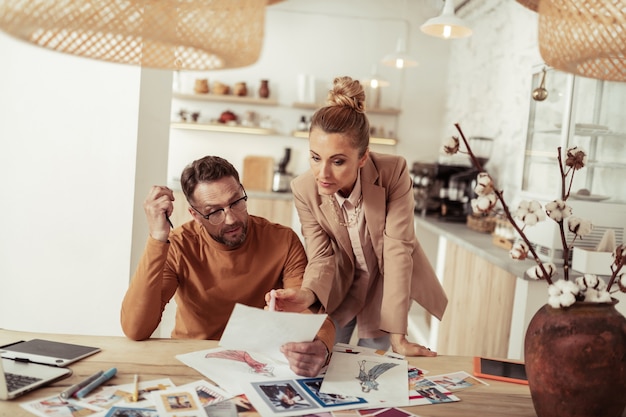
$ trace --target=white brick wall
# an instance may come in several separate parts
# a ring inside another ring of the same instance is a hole
[[[453,123],[459,123],[466,136],[482,136],[494,138],[495,142],[491,160],[486,167],[509,199],[521,185],[525,130],[530,100],[531,68],[543,62],[538,50],[537,33],[538,15],[513,0],[473,0],[459,11],[459,15],[471,23],[474,32],[467,42],[452,42],[450,60],[444,133],[448,136],[458,134]]]

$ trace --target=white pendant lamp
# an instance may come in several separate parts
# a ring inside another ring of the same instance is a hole
[[[443,11],[440,16],[432,18],[425,22],[421,27],[421,31],[429,35],[445,39],[451,39],[467,37],[472,34],[472,29],[461,19],[456,16],[454,10],[454,0],[445,0]]]
[[[395,67],[399,69],[402,69],[406,67],[414,67],[418,65],[418,63],[416,60],[406,53],[406,48],[405,41],[402,37],[398,38],[396,50],[394,53],[386,55],[382,60],[382,63],[387,66]]]
[[[381,77],[377,72],[377,65],[373,65],[372,75],[361,80],[362,84],[366,89],[366,105],[368,110],[373,109],[379,109],[381,106],[381,88],[389,86],[390,82]]]

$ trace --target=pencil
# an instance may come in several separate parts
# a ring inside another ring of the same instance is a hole
[[[276,297],[276,290],[274,289],[273,288],[270,292],[270,294],[269,311],[275,311]]]
[[[166,219],[170,227],[171,228],[173,229],[174,227],[170,219],[167,215],[166,213],[165,215]]]
[[[132,400],[133,402],[137,402],[138,400],[138,374],[135,374],[134,377],[134,390]]]

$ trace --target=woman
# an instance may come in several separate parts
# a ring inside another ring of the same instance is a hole
[[[293,180],[291,185],[309,260],[301,290],[278,290],[276,296],[277,310],[299,311],[319,301],[338,327],[336,342],[349,343],[354,328],[358,324],[359,345],[386,350],[391,346],[394,352],[410,356],[436,356],[435,352],[407,340],[408,313],[413,298],[440,320],[448,300],[414,233],[414,201],[411,181],[404,157],[369,152],[369,123],[365,113],[365,93],[360,83],[348,77],[335,78],[333,88],[329,93],[327,106],[321,108],[313,115],[309,135],[311,169]]]

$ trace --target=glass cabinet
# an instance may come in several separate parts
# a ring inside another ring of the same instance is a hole
[[[604,81],[576,76],[543,66],[535,68],[533,76],[523,172],[522,191],[543,198],[554,199],[560,195],[561,180],[557,163],[557,147],[561,147],[562,159],[570,147],[577,146],[587,153],[588,158],[586,167],[576,172],[570,198],[591,201],[604,201],[608,203],[626,203],[626,83]],[[541,101],[542,93],[536,90],[542,86],[548,95]]]

